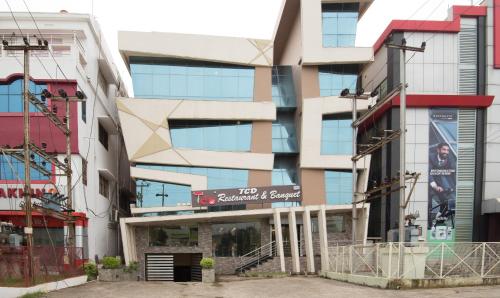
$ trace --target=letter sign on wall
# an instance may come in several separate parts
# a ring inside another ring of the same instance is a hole
[[[205,206],[241,205],[242,204],[257,204],[279,202],[299,202],[302,200],[301,187],[297,185],[288,185],[286,186],[254,187],[229,189],[221,189],[197,191],[192,191],[192,206],[196,207]]]

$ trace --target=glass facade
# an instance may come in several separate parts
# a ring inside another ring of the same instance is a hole
[[[324,155],[352,155],[352,117],[345,115],[339,116],[328,116],[322,119],[322,125],[321,154]]]
[[[13,80],[10,84],[0,84],[0,112],[23,112],[23,89],[24,79]],[[40,94],[43,89],[47,89],[47,85],[43,84],[36,84],[30,81],[29,88],[31,93],[35,94],[39,98]],[[30,104],[30,112],[39,112],[34,106]]]
[[[322,25],[323,47],[354,47],[355,45],[357,24],[358,20],[359,3],[322,3]]]
[[[163,166],[155,165],[137,165],[137,167],[158,170],[207,176],[208,184],[208,189],[218,189],[244,187],[248,186],[248,170],[215,168],[189,167]],[[164,198],[164,206],[176,206],[179,204],[191,203],[191,186],[149,181],[138,181],[136,188],[137,196],[143,199],[141,206],[148,207],[161,206],[162,202],[163,194],[167,194],[169,196]]]
[[[212,238],[213,252],[216,257],[234,257],[241,256],[261,246],[260,222],[248,222],[246,223],[234,223],[212,224]]]
[[[272,185],[293,185],[298,184],[297,161],[297,155],[275,155],[274,166],[272,173]],[[297,206],[301,204],[297,202],[275,202],[277,203],[272,203],[272,207],[284,207]]]
[[[318,67],[319,77],[320,92],[320,96],[339,96],[342,90],[346,88],[352,90],[356,89],[357,84],[358,70],[358,65],[325,65]]]
[[[250,67],[204,62],[164,59],[156,59],[136,57],[130,57],[130,68],[135,97],[142,98],[183,99],[208,100],[247,101],[253,101],[254,79],[254,68]]]
[[[149,227],[149,246],[167,246],[171,247],[190,246],[198,246],[198,226],[184,226],[165,226]]]
[[[325,171],[325,186],[326,200],[327,204],[332,205],[337,205],[352,204],[352,173],[343,171]]]
[[[296,107],[296,99],[291,66],[273,66],[272,71],[272,98],[274,102],[278,108],[289,107]]]
[[[327,231],[327,233],[341,233],[346,232],[345,225],[345,217],[342,215],[332,215],[326,217]]]
[[[298,152],[297,140],[294,115],[293,113],[278,113],[277,120],[273,122],[272,127],[272,149],[273,153],[294,153]]]
[[[5,155],[0,154],[0,180],[24,180],[24,162],[13,157]],[[38,155],[32,152],[33,157],[35,157],[31,159],[37,164],[41,166],[49,172],[52,172],[52,167],[51,163],[48,163]],[[32,180],[49,180],[50,178],[40,171],[31,167],[30,174]]]
[[[170,134],[174,148],[185,148],[201,150],[220,151],[250,151],[252,132],[252,124],[249,122],[223,121],[200,121],[196,120],[180,121],[169,121]]]

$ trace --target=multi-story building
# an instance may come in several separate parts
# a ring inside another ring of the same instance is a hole
[[[38,42],[34,36],[48,41],[50,51],[33,51],[30,56],[30,72],[32,91],[38,97],[44,88],[56,96],[59,89],[64,89],[71,97],[77,89],[87,94],[87,101],[70,103],[72,170],[73,215],[77,216],[75,246],[83,248],[84,259],[119,254],[120,241],[117,220],[120,212],[124,216],[128,207],[127,199],[120,203],[120,189],[129,189],[129,166],[122,140],[115,101],[115,96],[127,96],[98,25],[92,16],[84,14],[74,14],[63,11],[59,13],[14,13],[14,17],[8,12],[0,13],[0,37],[11,45],[22,43],[22,37],[29,37],[32,43]],[[0,145],[14,147],[23,144],[22,83],[23,79],[23,52],[0,50]],[[3,154],[0,158],[0,220],[13,223],[17,227],[25,226],[25,217],[19,205],[23,200],[21,193],[24,183],[24,170],[22,161]],[[66,136],[33,106],[31,117],[31,141],[51,154],[56,154],[61,162],[66,158]],[[47,217],[38,212],[33,212],[34,245],[64,245],[66,231],[63,220]],[[33,167],[31,171],[32,187],[38,196],[53,189],[63,194],[67,194],[66,177],[60,175],[50,163],[44,162],[33,152],[33,159],[51,174],[41,172]],[[47,99],[46,103],[49,108],[63,119],[65,112],[64,104]]]
[[[499,136],[499,124],[495,115],[498,111],[498,66],[499,56],[498,36],[500,29],[498,21],[500,5],[497,1],[485,1],[478,6],[455,6],[450,9],[448,20],[439,21],[392,21],[374,45],[375,61],[362,70],[362,84],[365,89],[379,89],[382,98],[400,84],[400,50],[384,47],[385,43],[401,44],[403,37],[409,45],[420,47],[422,42],[426,42],[425,52],[408,52],[406,57],[407,109],[406,169],[421,174],[405,214],[419,215],[415,222],[422,228],[422,236],[429,241],[498,241],[498,211],[500,191],[498,168]],[[368,235],[386,240],[388,231],[397,229],[399,221],[399,198],[397,193],[382,194],[381,199],[371,201],[370,220]],[[399,95],[385,104],[362,123],[358,138],[361,143],[369,143],[372,136],[382,136],[384,130],[399,130]],[[375,187],[397,175],[399,168],[399,141],[394,141],[372,155],[369,188]]]
[[[256,270],[308,271],[313,272],[327,265],[328,241],[352,241],[352,162],[351,99],[339,97],[342,89],[349,88],[353,93],[359,85],[358,75],[362,66],[373,59],[373,49],[355,47],[357,21],[373,1],[356,1],[286,0],[283,5],[272,41],[267,40],[169,33],[119,32],[119,49],[131,73],[135,98],[120,98],[117,102],[126,147],[137,189],[137,202],[131,213],[137,217],[121,219],[125,262],[139,261],[141,276],[148,280],[186,280],[199,278],[197,260],[200,256],[215,256],[217,273],[234,273],[239,265],[242,270],[258,251],[264,256],[275,255],[279,256]],[[248,200],[230,204],[215,197],[226,193],[233,198],[241,194],[263,193],[290,184],[289,191],[301,190],[302,201],[253,203]],[[359,204],[355,241],[366,241],[369,204]],[[370,161],[368,157],[358,162],[358,191],[365,191]],[[156,275],[151,269],[159,257],[167,265]],[[366,111],[368,103],[359,101],[359,111]],[[255,187],[271,187],[264,190]]]

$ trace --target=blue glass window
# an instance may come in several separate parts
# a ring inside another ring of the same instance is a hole
[[[181,173],[207,176],[208,189],[218,189],[244,187],[248,186],[248,170],[235,169],[213,168],[171,166],[149,165],[137,165],[137,167],[142,168],[167,171]],[[165,206],[175,206],[181,203],[191,203],[191,187],[186,185],[181,185],[166,183],[147,181],[146,184],[150,184],[150,186],[142,186],[143,207],[161,206],[162,200],[161,194],[165,193],[169,196],[164,199]],[[138,196],[141,192],[141,182],[137,184],[136,189]]]
[[[278,113],[277,120],[273,122],[272,127],[272,151],[276,153],[293,153],[298,152],[297,143],[296,131],[293,113]]]
[[[322,155],[352,155],[352,118],[347,115],[338,115],[333,116],[327,116],[323,119],[322,124],[322,129],[321,152]]]
[[[0,84],[0,112],[23,112],[23,79],[20,79],[13,81],[9,84]],[[29,88],[31,93],[40,98],[39,96],[42,90],[48,87],[44,84],[36,84],[30,81]],[[39,112],[34,106],[30,104],[30,112]]]
[[[239,101],[253,101],[254,79],[254,68],[250,67],[215,63],[165,59],[155,59],[136,57],[130,58],[130,67],[134,90],[135,97],[144,98],[177,99],[216,100]]]
[[[352,172],[336,171],[325,171],[325,186],[326,200],[327,204],[334,205],[352,204]]]
[[[345,88],[352,90],[356,89],[358,73],[358,65],[325,65],[318,68],[319,74],[320,96],[339,96],[341,91]]]
[[[322,23],[323,47],[355,47],[356,32],[359,12],[359,3],[324,3],[322,6]]]
[[[298,184],[298,178],[296,166],[297,162],[297,156],[291,156],[275,155],[274,166],[272,173],[272,185],[293,185]],[[272,203],[272,207],[283,207],[298,206],[301,204],[297,202],[275,202],[277,203]]]
[[[272,69],[272,98],[274,102],[278,108],[283,107],[296,107],[296,99],[291,66],[274,66]]]
[[[24,162],[15,158],[14,157],[0,154],[0,180],[23,180],[25,176],[24,175]],[[32,160],[37,164],[42,167],[48,172],[52,173],[52,167],[51,163],[48,163],[38,155],[32,152],[34,158]],[[42,172],[34,168],[31,168],[30,173],[32,180],[48,180],[52,177],[47,176]]]
[[[252,132],[252,124],[248,122],[222,121],[197,121],[193,120],[185,121],[169,121],[169,125],[172,142],[174,147],[179,148],[185,148],[201,150],[220,151],[250,151]]]

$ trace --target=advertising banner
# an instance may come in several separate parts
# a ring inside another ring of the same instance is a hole
[[[230,205],[253,204],[257,204],[279,202],[300,202],[302,199],[301,188],[297,185],[289,185],[285,186],[253,187],[244,188],[205,190],[201,191],[192,191],[192,206],[196,207],[205,206],[223,206]]]
[[[428,194],[428,241],[454,241],[455,237],[455,216],[456,194],[456,176],[457,154],[457,117],[458,113],[456,109],[435,108],[429,110],[429,157],[428,161],[429,165]]]

